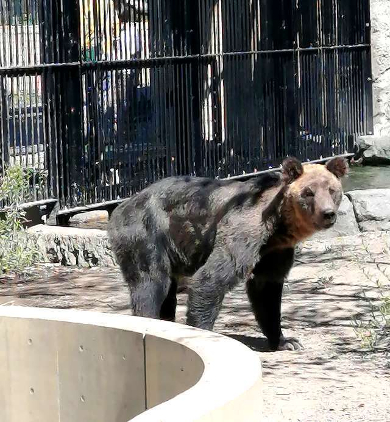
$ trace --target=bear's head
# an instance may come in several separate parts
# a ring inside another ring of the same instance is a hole
[[[343,193],[340,178],[344,176],[348,170],[348,166],[347,161],[343,158],[337,157],[328,161],[325,165],[317,164],[310,164],[302,165],[296,158],[289,158],[284,161],[282,165],[282,171],[285,184],[283,207],[282,211],[284,220],[288,226],[293,227],[296,237],[303,239],[317,231],[331,227],[336,222],[337,212],[341,202]]]

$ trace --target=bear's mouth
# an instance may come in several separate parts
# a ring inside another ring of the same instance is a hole
[[[319,223],[314,223],[314,228],[315,226],[316,230],[322,230],[331,228],[335,223],[336,222],[336,218],[332,219],[329,219],[323,220]]]
[[[323,227],[326,229],[330,228],[331,227],[335,224],[336,220],[336,218],[332,218],[334,219],[324,221],[323,223]]]

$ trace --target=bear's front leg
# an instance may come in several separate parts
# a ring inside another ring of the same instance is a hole
[[[257,321],[263,333],[267,338],[271,350],[298,350],[303,348],[298,339],[284,337],[281,328],[281,304],[284,280],[293,264],[294,254],[294,249],[284,249],[284,250],[272,252],[264,256],[256,266],[251,277],[247,283],[247,293],[251,303]]]
[[[234,264],[232,260],[231,255],[221,248],[217,248],[210,256],[206,264],[197,271],[191,281],[189,288],[187,319],[187,324],[201,329],[212,330],[221,308],[225,294],[237,283]]]

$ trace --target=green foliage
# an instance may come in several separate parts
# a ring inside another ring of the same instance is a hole
[[[23,199],[27,196],[29,188],[29,181],[31,174],[30,170],[26,170],[19,166],[12,166],[7,170],[5,175],[0,181],[0,201],[5,205],[5,210],[0,219],[0,273],[11,272],[21,273],[28,267],[35,263],[39,258],[39,254],[35,245],[29,239],[23,224],[26,220],[24,211],[21,206]]]
[[[7,170],[5,175],[0,182],[0,201],[4,201],[10,203],[10,207],[17,208],[23,200],[26,191],[27,191],[29,184],[28,182],[29,178],[29,174],[21,167],[16,165],[11,167]]]

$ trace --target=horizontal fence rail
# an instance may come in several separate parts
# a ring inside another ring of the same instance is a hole
[[[181,0],[0,0],[0,178],[10,165],[17,164],[30,168],[30,189],[25,202],[58,199],[60,212],[119,200],[131,195],[157,179],[182,174],[224,178],[278,167],[285,156],[294,155],[305,161],[352,152],[356,135],[372,133],[372,96],[370,50],[369,0]]]

